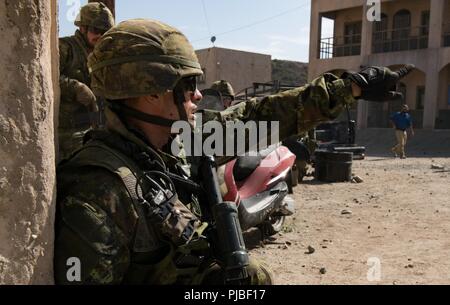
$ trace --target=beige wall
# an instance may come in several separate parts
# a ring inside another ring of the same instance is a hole
[[[318,76],[323,73],[334,70],[339,69],[355,70],[359,70],[361,63],[362,63],[361,56],[349,56],[345,57],[338,57],[331,59],[311,60],[308,67],[308,80],[310,81]]]
[[[362,5],[363,0],[330,0],[312,0],[313,4],[317,9],[317,11],[322,12],[329,12],[334,11],[339,9],[343,9],[356,7]]]
[[[53,253],[55,198],[55,182],[54,114],[55,92],[58,84],[58,58],[56,42],[57,32],[57,9],[56,0],[46,1],[34,1],[22,0],[10,1],[0,0],[0,40],[2,44],[0,55],[0,176],[0,284],[53,284]]]
[[[252,86],[253,82],[271,82],[272,67],[271,56],[269,55],[248,52],[222,48],[213,47],[213,48],[197,50],[196,52],[202,67],[206,71],[204,84],[199,84],[200,89],[208,88],[214,81],[223,79],[229,81],[232,85],[236,93],[247,87]]]

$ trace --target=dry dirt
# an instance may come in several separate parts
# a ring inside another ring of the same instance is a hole
[[[427,147],[426,151],[416,147],[408,152],[412,157],[405,160],[395,159],[386,154],[373,153],[364,160],[353,162],[353,173],[363,179],[363,183],[320,183],[309,177],[295,188],[293,196],[296,202],[296,212],[287,222],[283,232],[273,240],[258,241],[259,231],[247,234],[251,256],[265,262],[274,271],[276,284],[450,284],[450,174],[450,154],[435,150],[442,146],[442,141],[436,140],[435,147]],[[440,164],[445,169],[432,169],[432,164]],[[344,210],[348,210],[351,214],[342,214]],[[390,143],[384,143],[385,149]],[[429,149],[434,149],[434,156]],[[313,252],[308,247],[315,248]]]

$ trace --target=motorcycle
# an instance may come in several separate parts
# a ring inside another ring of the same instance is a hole
[[[271,236],[282,230],[286,217],[294,214],[294,200],[287,194],[292,192],[292,179],[296,156],[283,145],[275,144],[252,155],[241,156],[218,168],[218,176],[222,191],[223,200],[234,202],[238,208],[238,216],[241,228],[244,231],[257,226],[265,236]],[[202,91],[203,98],[197,107],[200,109],[224,110],[220,93],[214,90],[208,89]]]

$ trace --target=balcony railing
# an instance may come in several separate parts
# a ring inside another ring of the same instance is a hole
[[[380,53],[401,51],[410,50],[423,49],[428,47],[428,36],[429,26],[420,26],[418,27],[414,27],[402,28],[393,30],[379,31],[373,33],[372,40],[372,53]]]
[[[444,24],[443,29],[443,46],[446,47],[450,47],[450,23],[446,24]]]
[[[357,35],[350,35],[338,37],[333,37],[325,38],[321,39],[320,44],[320,59],[324,59],[336,57],[361,55],[361,35],[359,34]]]

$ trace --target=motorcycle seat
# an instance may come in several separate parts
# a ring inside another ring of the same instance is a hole
[[[272,145],[265,149],[259,151],[256,156],[241,156],[237,158],[235,164],[233,168],[233,174],[235,181],[242,181],[249,177],[256,169],[260,165],[262,160],[267,157],[270,153],[277,149],[277,145]]]

